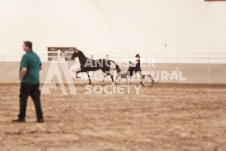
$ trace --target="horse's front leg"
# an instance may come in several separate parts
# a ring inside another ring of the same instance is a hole
[[[89,85],[91,85],[91,81],[89,73],[89,71],[85,72],[87,73],[89,80]]]
[[[77,71],[76,72],[76,78],[80,78],[82,77],[78,77],[78,73],[84,72],[81,70]]]

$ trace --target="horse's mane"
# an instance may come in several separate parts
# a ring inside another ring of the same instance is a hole
[[[91,59],[85,56],[83,52],[80,50],[79,51],[79,56],[80,56],[82,60],[80,60],[80,63],[83,63],[87,62],[88,61],[86,60],[91,61]]]
[[[79,50],[81,56],[87,58],[81,50]]]

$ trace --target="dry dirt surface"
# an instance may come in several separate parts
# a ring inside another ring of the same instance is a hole
[[[27,109],[26,123],[12,123],[11,120],[17,118],[19,107],[19,83],[0,83],[0,150],[24,150],[33,151],[43,150],[50,151],[55,150],[59,151],[68,150],[79,151],[83,150],[88,151],[119,151],[117,150],[142,151],[166,151],[170,150],[174,151],[201,151],[226,151],[226,85],[186,84],[156,84],[151,88],[141,87],[139,95],[131,87],[131,94],[85,94],[85,84],[75,84],[77,92],[77,94],[69,94],[67,85],[65,84],[68,94],[62,94],[59,84],[56,89],[51,89],[51,94],[42,95],[41,98],[45,121],[45,123],[41,124],[36,123],[35,109],[32,101],[29,97]],[[100,83],[104,86],[107,84]]]

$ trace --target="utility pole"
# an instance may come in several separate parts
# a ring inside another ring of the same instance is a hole
[[[164,44],[165,50],[165,63],[166,63],[167,51],[167,44],[166,43]]]

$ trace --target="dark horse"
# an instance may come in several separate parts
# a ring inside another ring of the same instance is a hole
[[[96,60],[92,60],[88,58],[84,55],[82,51],[76,49],[71,58],[71,59],[75,59],[77,56],[79,59],[81,70],[77,71],[76,72],[76,77],[79,78],[77,75],[78,73],[85,72],[87,73],[89,80],[89,84],[91,84],[91,80],[90,78],[89,71],[95,71],[101,69],[105,74],[104,78],[105,77],[109,75],[111,76],[112,82],[114,82],[113,76],[110,71],[110,62],[114,63],[116,67],[116,69],[118,73],[120,72],[120,68],[119,67],[114,61],[110,60],[102,59]]]

